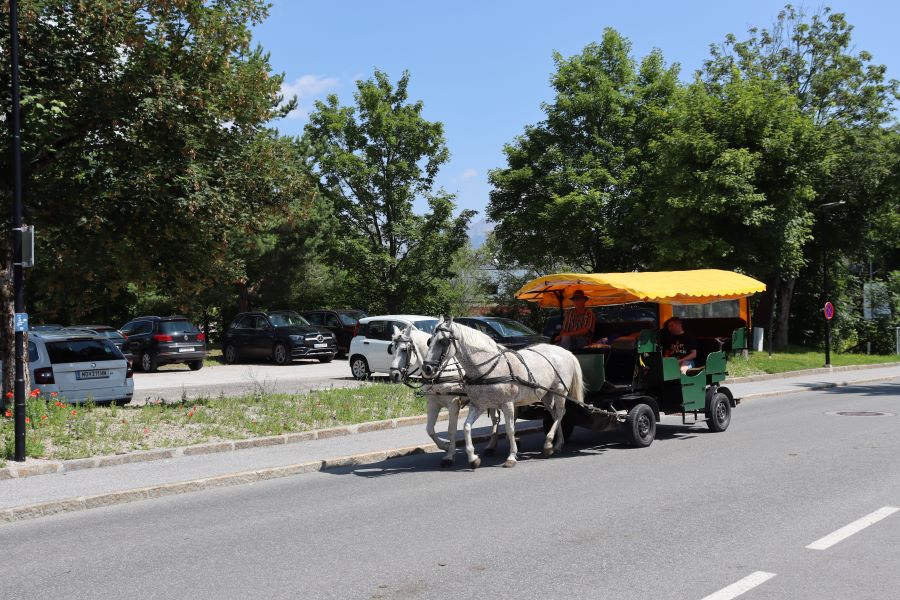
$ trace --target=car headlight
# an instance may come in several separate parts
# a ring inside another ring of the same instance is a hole
[[[292,341],[298,342],[302,340],[302,336],[300,335],[291,335],[289,336]]]

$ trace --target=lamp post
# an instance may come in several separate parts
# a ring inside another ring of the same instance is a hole
[[[821,301],[823,305],[822,311],[823,311],[825,334],[825,368],[831,368],[831,326],[830,328],[831,317],[824,314],[826,309],[825,306],[829,299],[829,285],[827,260],[828,254],[828,245],[827,236],[823,230],[822,240],[820,244],[821,252],[823,283],[823,296]],[[819,205],[815,211],[822,211],[823,217],[825,212],[829,209],[845,204],[845,201],[836,201]]]

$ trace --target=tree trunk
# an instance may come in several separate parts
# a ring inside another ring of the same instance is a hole
[[[248,312],[250,309],[249,295],[249,291],[248,286],[246,282],[240,282],[236,285],[238,286],[239,300],[239,312]]]
[[[777,299],[777,307],[775,337],[775,347],[781,349],[786,349],[788,345],[788,340],[790,309],[796,281],[796,277],[785,279],[778,278]]]

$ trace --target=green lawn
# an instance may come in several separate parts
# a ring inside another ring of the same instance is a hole
[[[767,352],[756,352],[751,354],[749,359],[744,359],[740,357],[729,358],[728,369],[730,376],[735,377],[775,373],[823,367],[825,362],[824,352],[811,351],[807,348],[792,348],[785,352],[776,352],[770,357]],[[900,355],[837,354],[832,352],[831,361],[833,366],[844,366],[865,364],[900,363]]]
[[[156,403],[143,406],[126,407],[64,404],[53,398],[29,399],[27,407],[28,423],[26,437],[27,453],[29,457],[61,460],[150,449],[274,435],[423,414],[426,404],[406,386],[376,383],[355,389],[335,388],[299,395],[257,394],[234,398],[213,398],[173,404]],[[14,447],[13,418],[0,415],[0,465],[13,454]]]

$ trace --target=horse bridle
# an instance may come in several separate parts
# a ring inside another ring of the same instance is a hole
[[[425,363],[416,346],[411,337],[401,337],[400,339],[392,341],[392,345],[396,348],[398,344],[402,343],[407,345],[406,351],[409,353],[407,359],[405,368],[399,369],[391,368],[391,372],[398,372],[401,378],[401,382],[408,387],[418,390],[427,385],[434,385],[440,383],[458,382],[462,379],[461,374],[461,368],[457,366],[457,376],[448,376],[444,378],[441,377],[450,360],[449,356],[438,372],[432,378],[426,377],[422,371],[422,367]],[[418,364],[413,370],[409,371],[410,355],[415,356]],[[417,386],[410,383],[409,379],[419,373],[419,378],[422,383]]]

